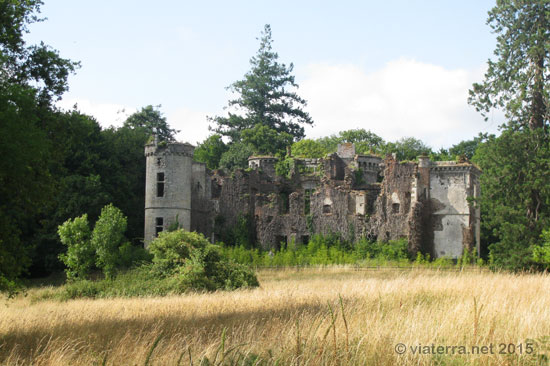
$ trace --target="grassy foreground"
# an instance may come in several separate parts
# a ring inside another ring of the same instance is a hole
[[[261,287],[254,289],[154,298],[139,298],[56,301],[32,301],[46,291],[60,291],[56,289],[34,289],[26,296],[7,301],[0,308],[0,365],[68,365],[243,365],[492,365],[545,364],[548,354],[545,337],[550,335],[550,276],[546,274],[529,274],[519,275],[483,272],[450,272],[422,269],[403,271],[385,269],[372,271],[333,267],[295,270],[263,270],[258,273]],[[464,347],[470,352],[472,344],[496,354],[474,355],[457,355],[463,348],[448,348],[453,346]],[[436,351],[439,345],[446,347],[447,354],[417,354]],[[408,348],[402,356],[394,350],[400,342]]]

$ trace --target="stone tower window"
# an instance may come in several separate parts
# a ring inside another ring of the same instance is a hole
[[[156,226],[155,227],[155,236],[158,236],[159,233],[163,231],[163,217],[156,217],[155,222]]]
[[[399,213],[400,208],[400,204],[398,203],[393,203],[392,206],[392,213],[397,214]]]
[[[163,172],[159,172],[161,173],[157,173],[157,197],[164,197],[164,183],[165,177]]]

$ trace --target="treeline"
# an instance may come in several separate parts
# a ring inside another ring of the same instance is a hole
[[[195,160],[206,164],[209,169],[223,169],[246,168],[248,164],[248,156],[253,155],[259,155],[270,154],[284,159],[288,153],[285,147],[290,147],[290,152],[293,157],[304,158],[322,158],[337,151],[337,145],[344,143],[354,143],[357,154],[374,154],[383,157],[387,155],[395,154],[396,159],[400,161],[415,161],[419,155],[428,155],[432,161],[441,161],[463,159],[471,159],[480,143],[495,136],[485,134],[463,141],[448,148],[442,148],[435,150],[423,141],[413,137],[405,137],[395,141],[386,141],[374,133],[364,129],[354,129],[339,132],[338,134],[316,139],[302,139],[284,146],[284,149],[274,149],[272,145],[266,144],[265,148],[260,148],[245,141],[230,142],[226,143],[220,134],[213,134],[198,145],[195,151]]]

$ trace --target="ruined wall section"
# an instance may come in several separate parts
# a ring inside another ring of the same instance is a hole
[[[394,240],[402,238],[409,238],[410,230],[409,224],[413,210],[411,210],[411,195],[413,186],[413,182],[416,175],[416,164],[412,163],[399,163],[395,160],[388,157],[385,161],[384,179],[381,185],[381,191],[375,205],[374,214],[370,220],[370,233],[369,237],[381,241]]]
[[[214,207],[212,199],[212,176],[210,171],[206,168],[206,164],[202,163],[193,162],[192,169],[192,174],[191,193],[192,197],[191,202],[191,230],[203,233],[207,238],[211,238],[214,221],[214,215],[211,214],[214,210]]]

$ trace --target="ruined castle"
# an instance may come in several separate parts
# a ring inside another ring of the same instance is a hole
[[[203,233],[215,242],[222,232],[244,222],[256,242],[264,249],[276,249],[287,243],[307,243],[313,234],[339,233],[344,239],[355,240],[361,237],[382,241],[404,238],[408,240],[410,252],[428,253],[433,257],[459,257],[465,248],[479,252],[480,238],[480,211],[470,198],[479,197],[479,168],[468,162],[432,162],[425,156],[418,157],[418,162],[399,162],[389,156],[384,160],[377,156],[356,154],[353,144],[340,144],[337,152],[322,159],[291,159],[286,176],[278,176],[275,171],[276,158],[269,156],[250,156],[248,169],[230,172],[208,170],[204,164],[193,161],[194,146],[183,143],[159,143],[155,141],[146,146],[145,245],[177,221],[182,228]]]

